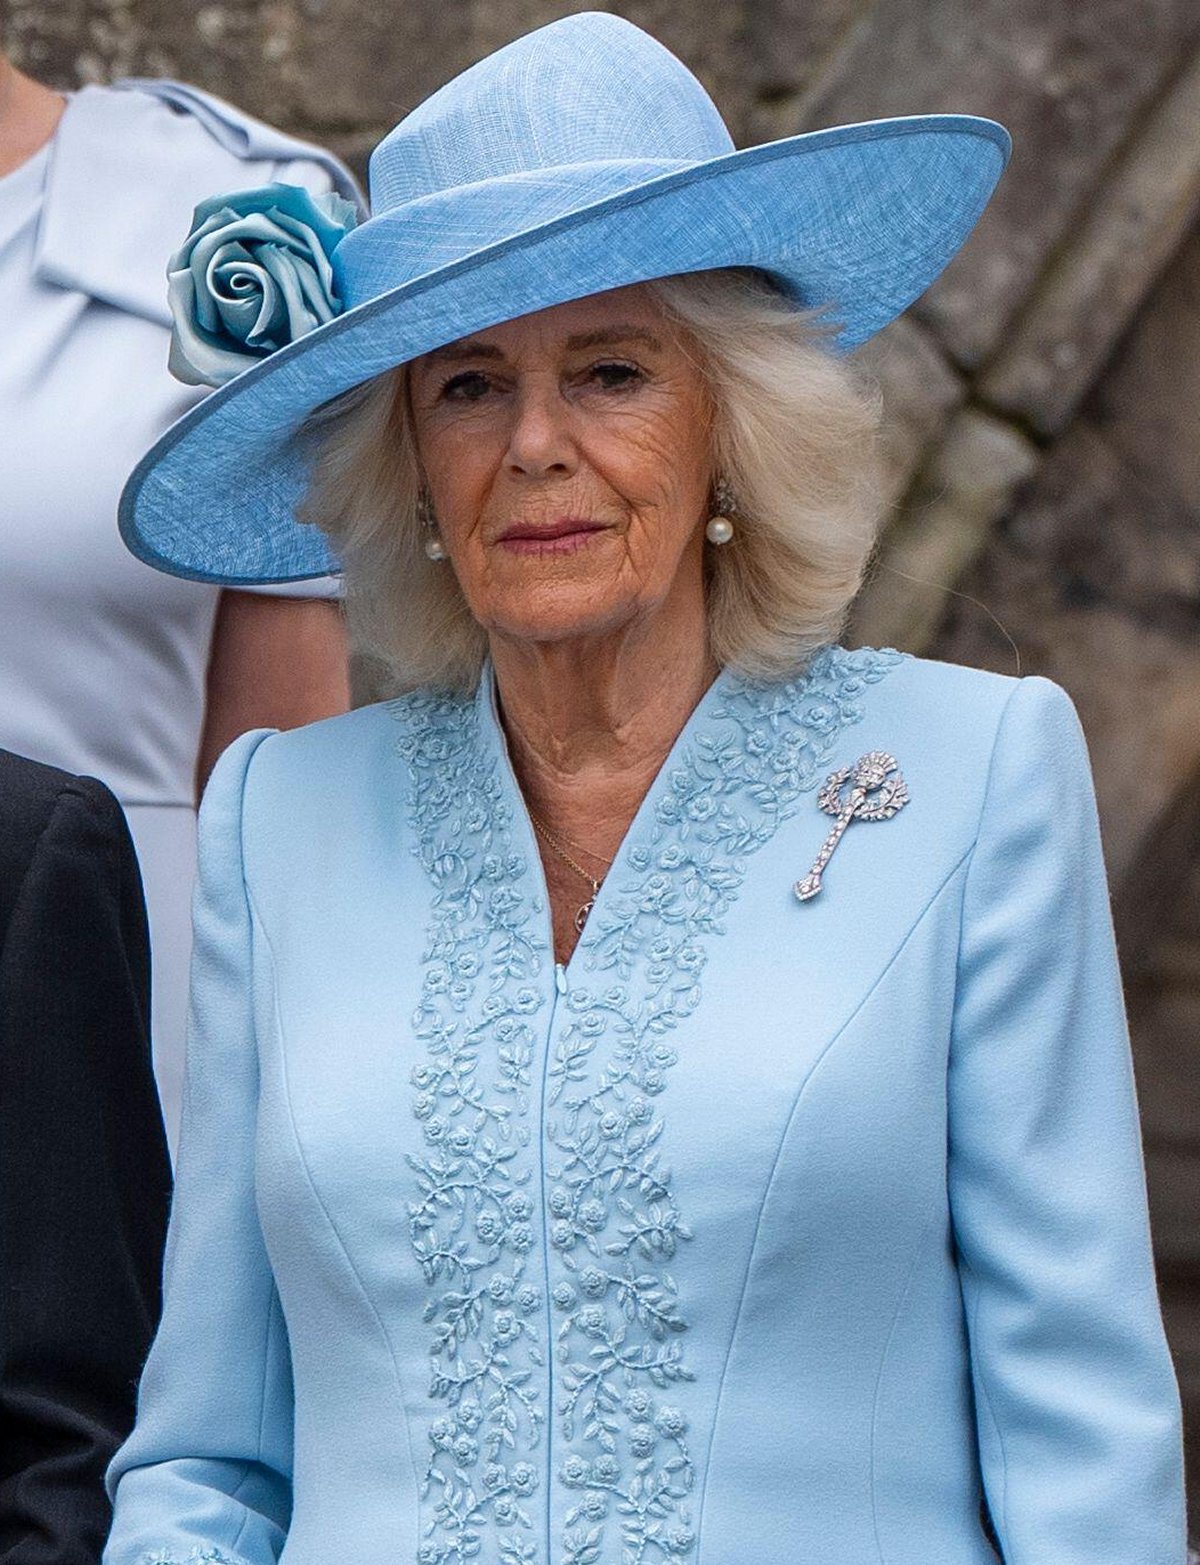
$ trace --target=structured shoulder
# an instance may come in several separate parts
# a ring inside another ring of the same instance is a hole
[[[1056,734],[1074,744],[1081,739],[1080,723],[1070,696],[1060,685],[1041,675],[1008,676],[961,665],[907,656],[878,697],[884,708],[891,706],[900,720],[931,738],[941,733],[948,743],[965,749],[981,745],[991,748],[1001,743],[1019,750],[1037,742],[1039,735]]]
[[[73,774],[5,750],[0,750],[0,813],[3,817],[6,836],[11,830],[11,823],[28,819],[43,820],[64,787],[76,781]]]
[[[119,803],[106,785],[94,777],[79,775],[0,749],[0,847],[6,855],[21,853],[36,844],[60,799],[65,795],[76,799],[98,823],[123,833],[123,816]]]
[[[900,825],[887,836],[909,866],[916,861],[906,839],[923,844],[916,857],[929,868],[944,871],[969,851],[984,820],[1000,801],[1013,801],[1019,814],[1020,796],[1053,762],[1067,775],[1082,778],[1086,764],[1078,722],[1068,695],[1052,682],[1037,676],[1015,677],[884,650],[828,648],[812,662],[809,678],[790,686],[796,704],[790,718],[797,731],[813,733],[795,761],[821,779],[873,755],[887,756],[906,788],[908,801]],[[834,735],[822,749],[821,735]]]
[[[312,801],[339,798],[344,802],[381,787],[392,793],[402,784],[397,747],[401,726],[396,710],[398,703],[379,702],[297,728],[268,734],[254,750],[245,780],[246,811],[307,808]]]
[[[792,693],[804,707],[811,723],[820,726],[823,704],[833,699],[855,719],[866,716],[893,729],[972,734],[990,745],[1008,701],[1022,685],[1058,689],[1045,680],[1025,680],[881,649],[829,647],[821,650],[807,677],[778,687],[777,695],[787,700]],[[447,741],[472,703],[418,692],[399,699],[367,705],[335,717],[269,736],[256,750],[249,789],[261,797],[374,784],[386,779],[389,789],[402,784],[400,760],[416,733],[427,747],[443,729]],[[759,687],[774,707],[777,693],[766,686]]]
[[[891,648],[828,646],[818,649],[801,673],[778,684],[748,685],[753,705],[768,709],[791,706],[797,719],[816,730],[836,719],[843,726],[856,727],[865,720],[867,733],[884,730],[933,743],[943,732],[976,742],[991,742],[1007,703],[1022,684],[1047,684],[898,652]]]
[[[70,774],[6,751],[0,751],[0,928],[7,928],[12,905],[64,787],[74,781]]]
[[[383,701],[369,704],[294,728],[270,732],[255,752],[255,768],[275,767],[298,774],[332,767],[337,769],[360,764],[382,744],[395,739],[398,727],[397,711],[403,707],[403,702]]]
[[[871,719],[868,727],[892,735],[896,742],[952,757],[989,756],[1011,703],[1037,702],[1038,692],[1050,692],[1069,706],[1069,700],[1055,684],[1038,677],[1005,675],[968,666],[905,654],[888,667],[887,675],[863,693],[863,703]]]
[[[132,850],[121,806],[108,788],[95,778],[79,776],[0,749],[0,930],[7,927],[13,903],[52,823],[69,837],[90,845],[89,851],[121,854],[132,861]],[[63,813],[63,805],[72,806],[75,814]]]
[[[378,703],[296,729],[266,734],[247,758],[235,811],[247,883],[259,889],[287,884],[299,857],[316,874],[320,865],[344,867],[356,854],[380,852],[406,835],[413,781],[401,752],[402,726],[393,703]]]
[[[882,694],[887,698],[901,702],[908,701],[920,708],[941,709],[963,721],[995,722],[1022,681],[1016,677],[964,665],[906,654]]]

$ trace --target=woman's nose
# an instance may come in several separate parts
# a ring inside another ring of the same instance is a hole
[[[568,472],[573,470],[576,460],[574,441],[569,426],[569,411],[558,387],[539,386],[522,388],[515,397],[506,460],[512,472],[536,477],[553,471]]]

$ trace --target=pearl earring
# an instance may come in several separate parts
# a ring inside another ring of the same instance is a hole
[[[736,530],[728,512],[736,514],[736,501],[729,484],[724,478],[719,478],[714,488],[714,499],[717,512],[708,519],[705,530],[706,537],[711,544],[718,546],[730,543]]]
[[[422,487],[419,492],[417,506],[418,516],[425,533],[424,550],[428,559],[433,562],[441,562],[447,558],[447,552],[438,529],[431,496],[428,490]]]

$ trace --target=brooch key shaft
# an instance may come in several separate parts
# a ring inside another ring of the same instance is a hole
[[[890,818],[909,802],[908,788],[894,758],[889,753],[876,751],[862,756],[852,765],[829,774],[818,795],[818,805],[827,813],[836,817],[836,822],[821,847],[809,872],[794,885],[795,896],[801,901],[809,900],[821,891],[823,874],[839,842],[853,820],[875,821]],[[847,783],[851,785],[848,793],[843,793]]]

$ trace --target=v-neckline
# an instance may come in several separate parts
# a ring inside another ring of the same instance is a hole
[[[513,830],[527,859],[541,909],[543,938],[552,969],[568,983],[585,965],[595,933],[601,926],[601,917],[617,892],[611,889],[613,880],[643,836],[672,771],[679,765],[683,753],[735,676],[728,667],[721,668],[690,712],[638,806],[620,842],[572,953],[565,963],[559,962],[555,951],[552,907],[543,862],[528,807],[517,779],[499,709],[494,668],[490,659],[485,659],[476,698],[481,731],[487,734],[513,813]]]

